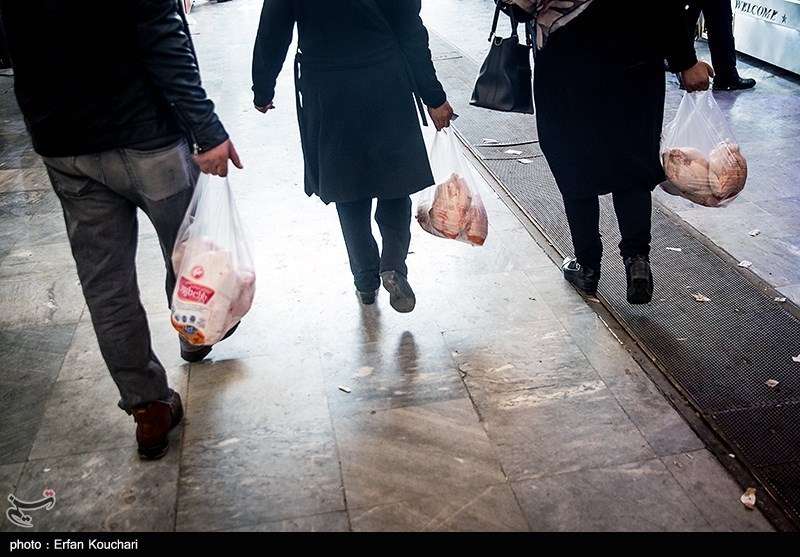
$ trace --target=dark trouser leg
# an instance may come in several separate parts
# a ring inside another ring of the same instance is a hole
[[[617,217],[621,238],[619,246],[621,257],[625,258],[640,255],[648,256],[650,251],[652,199],[651,193],[648,189],[632,188],[627,190],[616,192],[612,195],[615,213]]]
[[[574,254],[579,264],[584,267],[595,270],[600,270],[603,248],[599,227],[599,200],[597,196],[577,199],[563,199],[564,206],[572,239]]]
[[[169,260],[177,232],[191,197],[198,171],[184,140],[158,149],[148,150],[115,150],[93,155],[44,159],[55,190],[61,201],[73,254],[102,355],[121,394],[120,407],[126,410],[159,400],[167,401],[171,398],[165,370],[152,349],[147,317],[140,300],[136,268],[136,253],[138,242],[138,208],[146,212],[156,228],[167,268],[167,293],[170,298],[175,280]]]
[[[410,197],[396,199],[378,199],[375,219],[378,225],[382,238],[382,247],[380,259],[380,272],[391,271],[396,271],[407,278],[408,273],[406,260],[410,245],[411,237],[410,225],[412,216],[412,203]]]
[[[152,351],[148,321],[140,301],[135,264],[138,235],[137,207],[130,201],[93,178],[100,166],[100,155],[87,155],[75,158],[71,168],[65,162],[74,158],[50,159],[45,161],[55,190],[61,201],[69,239],[84,294],[102,355],[121,394],[120,407],[126,410],[158,400],[167,400],[170,393],[164,368]]]
[[[380,287],[380,257],[377,244],[372,233],[371,221],[372,199],[368,198],[351,202],[337,202],[336,207],[348,255],[351,271],[353,275],[356,289],[362,292],[370,292],[376,290]]]
[[[733,80],[737,78],[735,43],[733,33],[733,16],[731,2],[726,1],[705,1],[701,3],[708,39],[708,45],[712,63],[715,73],[715,79],[722,80]]]

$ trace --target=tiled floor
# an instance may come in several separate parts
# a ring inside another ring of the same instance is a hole
[[[487,207],[491,226],[485,246],[477,247],[430,236],[414,223],[409,268],[418,303],[412,314],[394,313],[383,290],[374,306],[361,306],[356,297],[334,208],[304,195],[290,72],[281,75],[275,109],[265,116],[251,109],[249,62],[261,1],[239,0],[225,3],[197,2],[191,16],[204,82],[246,165],[230,174],[240,214],[250,234],[257,267],[256,302],[235,335],[215,347],[208,361],[190,365],[181,362],[163,288],[163,268],[154,234],[145,219],[141,228],[140,285],[150,316],[155,349],[185,401],[186,416],[165,459],[145,463],[136,458],[133,420],[117,408],[115,387],[102,363],[75,275],[58,203],[26,138],[6,78],[1,78],[2,138],[0,145],[0,376],[0,492],[33,501],[48,487],[57,491],[55,507],[30,511],[35,531],[311,531],[746,532],[775,531],[760,509],[748,510],[739,500],[745,489],[719,462],[598,314],[569,285],[514,212],[477,169],[473,177]],[[436,0],[441,12],[425,6],[433,33],[456,2]],[[20,528],[4,520],[0,532],[20,532]]]

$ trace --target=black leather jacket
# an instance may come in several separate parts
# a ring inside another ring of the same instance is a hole
[[[122,147],[150,147],[184,135],[198,153],[210,149],[226,140],[228,136],[201,84],[198,64],[186,21],[178,0],[79,0],[0,0],[3,22],[14,70],[15,92],[36,152],[44,156],[73,156]]]

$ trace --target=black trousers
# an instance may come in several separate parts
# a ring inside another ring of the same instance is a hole
[[[411,239],[411,230],[412,204],[410,196],[396,199],[378,199],[375,214],[375,218],[382,240],[382,247],[380,251],[372,231],[372,218],[373,199],[369,198],[350,202],[337,202],[336,207],[348,254],[350,266],[357,290],[367,292],[376,290],[380,285],[380,273],[388,271],[397,271],[405,277],[408,271],[406,261]]]
[[[733,32],[733,14],[730,0],[692,0],[688,1],[687,18],[691,25],[689,32],[694,39],[695,27],[702,11],[708,37],[708,44],[712,66],[715,72],[715,77],[724,80],[731,80],[738,77],[736,53]]]
[[[640,255],[650,255],[652,199],[650,190],[639,188],[626,189],[611,194],[621,236],[619,247],[621,258],[625,258]],[[600,270],[603,248],[599,224],[600,216],[599,197],[593,196],[576,199],[564,198],[564,205],[572,239],[574,255],[582,266],[592,269]]]

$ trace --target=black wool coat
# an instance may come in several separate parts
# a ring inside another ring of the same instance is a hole
[[[682,1],[676,0],[658,0],[652,12],[637,14],[635,24],[629,27],[620,24],[623,18],[611,0],[593,0],[586,10],[562,27],[551,33],[544,47],[536,53],[534,65],[534,89],[537,129],[541,147],[564,198],[580,199],[633,188],[652,190],[665,179],[660,156],[660,142],[663,125],[666,84],[665,59],[674,72],[690,68],[698,61],[683,13]]]
[[[252,71],[254,104],[264,106],[274,99],[276,81],[297,30],[294,70],[297,114],[304,160],[304,184],[307,195],[318,195],[323,202],[344,202],[367,198],[393,199],[409,195],[434,184],[420,123],[421,108],[415,101],[414,89],[426,106],[435,108],[446,102],[446,95],[436,75],[428,43],[428,33],[419,16],[420,0],[265,0],[254,47]]]

